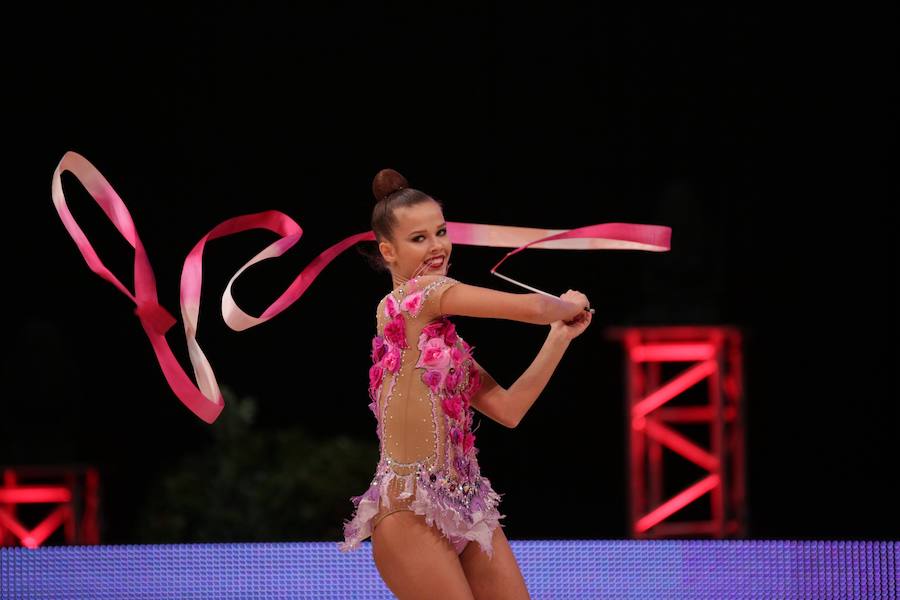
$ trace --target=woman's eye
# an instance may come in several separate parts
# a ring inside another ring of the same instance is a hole
[[[423,238],[425,236],[419,235],[418,235],[413,238],[414,243],[415,242],[419,242],[419,238]],[[441,228],[438,233],[441,234],[446,235],[447,229],[445,228]]]

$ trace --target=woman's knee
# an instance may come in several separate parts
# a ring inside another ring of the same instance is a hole
[[[402,511],[385,516],[372,533],[373,557],[380,574],[388,587],[398,598],[435,597],[435,591],[440,590],[440,597],[469,599],[473,597],[456,551],[446,538],[434,527],[429,527],[422,516],[409,511]]]

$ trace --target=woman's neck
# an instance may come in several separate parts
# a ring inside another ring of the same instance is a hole
[[[404,276],[392,272],[393,290],[396,290],[401,287],[411,279]]]

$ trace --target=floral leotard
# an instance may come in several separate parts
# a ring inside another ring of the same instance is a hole
[[[469,541],[477,541],[487,556],[493,556],[492,535],[504,516],[497,511],[502,496],[493,490],[488,479],[481,476],[472,426],[473,412],[469,402],[481,385],[479,373],[472,357],[472,348],[457,333],[454,325],[440,310],[440,300],[444,290],[460,282],[449,277],[428,275],[413,278],[383,298],[378,304],[376,334],[372,342],[369,394],[380,446],[380,457],[375,476],[366,492],[350,499],[356,509],[351,519],[343,523],[344,539],[338,546],[344,552],[352,550],[372,534],[373,527],[386,515],[399,510],[408,510],[425,517],[426,524],[437,527],[460,554]]]

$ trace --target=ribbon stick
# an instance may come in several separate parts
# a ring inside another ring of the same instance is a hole
[[[376,240],[374,232],[370,231],[352,235],[333,245],[311,261],[280,296],[258,318],[248,314],[235,303],[231,290],[235,280],[248,268],[259,261],[280,256],[298,242],[303,233],[302,228],[286,214],[273,210],[230,218],[213,228],[194,247],[184,261],[180,283],[180,305],[188,350],[197,384],[190,379],[175,358],[164,335],[177,322],[158,302],[153,271],[130,214],[121,198],[98,170],[81,155],[70,151],[64,155],[53,174],[51,185],[52,199],[63,223],[91,270],[111,283],[136,304],[135,313],[139,318],[170,388],[186,407],[207,423],[215,422],[224,407],[224,401],[212,368],[196,339],[202,286],[202,256],[207,241],[254,229],[266,229],[281,236],[239,269],[230,279],[222,297],[222,316],[228,326],[235,331],[245,330],[270,320],[299,299],[325,267],[337,256],[358,242]],[[492,273],[524,287],[529,287],[495,272],[496,268],[508,257],[530,246],[553,249],[635,249],[662,251],[669,250],[670,227],[617,223],[592,225],[570,230],[555,230],[455,222],[447,222],[448,232],[454,244],[515,248],[491,269]],[[119,231],[135,250],[133,294],[107,269],[68,210],[62,188],[61,173],[70,171],[86,189]]]
[[[592,225],[570,230],[553,230],[533,228],[462,223],[448,223],[448,233],[454,243],[491,246],[516,247],[509,252],[491,269],[491,273],[510,282],[532,291],[553,297],[557,296],[517,281],[496,271],[507,258],[531,246],[554,249],[630,249],[654,251],[666,251],[670,250],[671,227],[625,223],[611,223]],[[585,308],[593,314],[595,309]]]

